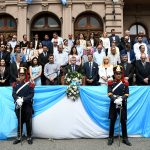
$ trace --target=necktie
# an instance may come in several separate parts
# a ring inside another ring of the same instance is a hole
[[[92,64],[93,63],[89,62],[90,74],[90,78],[92,78]]]
[[[75,70],[74,65],[72,65],[72,72],[76,71]]]

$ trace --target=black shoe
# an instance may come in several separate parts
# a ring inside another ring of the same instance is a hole
[[[108,138],[108,145],[112,145],[113,143],[113,138]]]
[[[129,141],[128,139],[123,139],[122,142],[123,143],[129,146],[133,146],[132,145]]]
[[[31,137],[29,138],[27,138],[28,144],[33,144],[33,141]]]
[[[21,140],[19,139],[17,139],[13,141],[13,144],[17,144],[21,142]]]

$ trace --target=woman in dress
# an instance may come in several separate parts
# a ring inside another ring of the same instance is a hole
[[[99,81],[100,85],[107,85],[108,80],[112,80],[113,78],[113,64],[112,66],[109,62],[109,57],[105,56],[103,59],[103,61],[102,65],[99,66],[99,78],[100,76]]]
[[[76,57],[76,65],[80,66],[81,64],[81,59],[80,54],[79,56],[77,50],[75,46],[74,45],[71,49],[71,51],[69,55],[69,59],[67,60],[69,60],[69,64],[71,64],[71,59],[73,56]]]
[[[42,67],[43,66],[39,65],[39,62],[37,57],[34,57],[31,62],[31,64],[29,68],[30,78],[31,82],[35,82],[33,83],[37,86],[41,85],[41,81]]]
[[[9,86],[9,67],[7,67],[4,59],[1,59],[0,62],[0,86]]]

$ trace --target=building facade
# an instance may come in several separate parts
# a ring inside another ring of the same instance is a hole
[[[32,0],[32,4],[28,4],[25,0],[0,0],[0,33],[5,34],[7,38],[10,38],[13,34],[17,34],[18,40],[22,40],[23,33],[27,35],[30,40],[37,32],[39,34],[40,38],[44,38],[43,37],[46,32],[51,38],[53,32],[57,32],[61,36],[66,39],[68,34],[73,34],[76,36],[81,32],[85,34],[86,38],[92,32],[94,32],[98,38],[103,31],[107,31],[109,35],[112,28],[116,29],[116,33],[121,37],[126,29],[131,30],[131,34],[136,35],[142,29],[148,37],[150,34],[150,19],[149,21],[150,15],[150,10],[147,4],[150,4],[149,0],[142,0],[146,2],[143,4],[138,0],[132,0],[132,2],[128,0],[67,0],[67,5],[63,6],[59,0]]]

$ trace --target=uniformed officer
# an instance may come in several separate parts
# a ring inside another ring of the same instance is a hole
[[[120,114],[121,114],[121,118],[122,132],[122,142],[127,145],[130,146],[131,146],[131,144],[128,139],[127,132],[126,122],[127,120],[127,99],[129,95],[128,81],[124,80],[123,81],[123,77],[122,70],[123,70],[122,66],[118,65],[113,68],[114,74],[114,80],[108,81],[108,96],[109,96],[111,101],[110,102],[109,116],[110,122],[110,128],[109,132],[108,145],[112,145],[113,141],[114,132],[114,128],[115,122],[117,118],[117,114]],[[121,109],[121,113],[120,113],[120,109]]]
[[[13,143],[13,144],[17,144],[21,142],[22,138],[21,140],[22,135],[23,123],[26,123],[27,134],[27,138],[28,144],[32,144],[33,142],[31,137],[32,133],[32,118],[33,110],[32,106],[33,100],[32,101],[34,94],[34,84],[29,82],[26,82],[26,73],[27,69],[23,67],[20,67],[19,70],[19,79],[16,83],[15,81],[12,85],[13,87],[12,97],[13,96],[15,103],[15,110],[18,121],[18,131],[17,138]],[[21,128],[21,133],[20,131]]]

